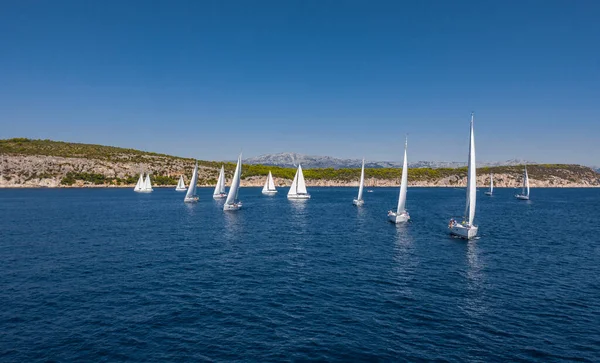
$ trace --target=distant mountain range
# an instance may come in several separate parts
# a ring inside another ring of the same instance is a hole
[[[244,160],[244,164],[253,164],[270,165],[284,167],[294,167],[301,163],[304,168],[332,168],[336,169],[347,168],[357,168],[361,166],[362,160],[358,159],[344,159],[325,156],[317,156],[286,152],[287,153],[270,154],[249,158]],[[466,166],[466,162],[450,161],[418,161],[409,163],[409,168],[456,168]],[[478,162],[478,167],[485,166],[507,166],[520,165],[525,163],[530,164],[538,164],[536,162],[514,159],[501,162]],[[367,168],[392,168],[401,167],[401,162],[381,161],[371,161],[367,160],[365,164]]]

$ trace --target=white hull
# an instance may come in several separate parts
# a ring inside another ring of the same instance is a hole
[[[484,193],[485,195],[492,196],[493,195],[492,192],[488,191]]]
[[[290,199],[309,199],[311,198],[310,194],[301,194],[289,195],[288,193],[287,198]]]
[[[360,199],[361,200],[356,199],[353,199],[353,205],[357,206],[361,206],[364,205],[364,200]]]
[[[226,211],[233,211],[238,210],[242,208],[242,203],[240,202],[236,203],[230,204],[225,204],[223,210]]]
[[[176,188],[175,190],[179,192],[187,191],[187,188]]]
[[[529,196],[518,194],[514,196],[516,197],[514,198],[521,200],[528,200],[530,199]]]
[[[219,194],[213,195],[214,200],[215,199],[220,199],[225,198],[227,197],[227,193],[221,193],[223,194]]]
[[[134,190],[135,192],[142,193],[150,193],[154,190],[152,189],[142,189],[140,190]]]
[[[277,194],[277,193],[276,189],[275,191],[262,191],[262,194],[265,195],[271,196]]]
[[[199,199],[197,196],[193,196],[195,197],[188,197],[184,198],[184,202],[187,203],[197,203]]]
[[[393,223],[400,223],[407,222],[409,219],[410,221],[410,215],[406,212],[402,213],[398,215],[399,214],[390,211],[389,213],[388,211],[388,220]]]
[[[471,239],[477,236],[478,228],[477,226],[469,226],[460,224],[456,224],[448,229],[450,229],[450,234],[464,239]]]

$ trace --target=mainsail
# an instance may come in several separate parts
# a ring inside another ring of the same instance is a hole
[[[407,140],[406,138],[405,143],[404,158],[402,170],[401,185],[400,187],[399,198],[397,209],[397,216],[405,211],[406,198],[407,190],[407,174],[408,170],[407,163]]]
[[[241,153],[238,159],[237,164],[233,178],[231,187],[228,194],[225,204],[233,204],[237,202],[238,198],[238,192],[240,183],[241,171]]]
[[[364,173],[365,161],[363,157],[362,165],[360,181],[359,190],[357,200],[362,200],[363,191],[364,187]]]
[[[474,121],[474,117],[472,113],[470,128],[470,134],[469,151],[468,168],[467,191],[466,205],[465,212],[465,218],[469,217],[468,218],[468,225],[472,226],[474,221],[476,202],[476,166],[475,151],[474,130],[473,125]]]
[[[298,172],[297,170],[298,177],[296,189],[296,194],[307,194],[307,190],[306,188],[305,181],[302,170],[301,165],[298,166]]]
[[[224,166],[222,166],[217,180],[217,184],[213,193],[213,195],[217,195],[224,194],[225,192],[225,181],[224,170]]]
[[[528,175],[526,167],[525,166],[523,178],[523,183],[522,194],[527,196],[528,197],[529,197],[530,189],[529,184]]]
[[[196,192],[198,176],[198,166],[197,161],[194,169],[192,177],[186,194],[185,199],[192,199],[196,197]]]

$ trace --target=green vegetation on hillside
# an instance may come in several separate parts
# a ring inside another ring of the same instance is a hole
[[[107,146],[21,138],[0,140],[0,154],[53,156],[68,158],[79,158],[97,160],[101,163],[147,163],[153,168],[152,178],[154,185],[176,185],[178,179],[166,170],[165,166],[178,162],[185,172],[190,174],[194,160],[167,155],[131,149]],[[559,178],[575,182],[582,179],[598,180],[598,174],[589,168],[578,165],[554,164],[527,165],[530,178],[541,180],[548,180],[552,178]],[[138,175],[129,175],[123,178],[79,171],[74,171],[62,176],[61,185],[71,185],[81,182],[97,185],[130,185],[136,183]],[[341,169],[322,168],[318,169],[304,169],[305,179],[341,182],[350,182],[358,180],[360,176],[360,168],[347,168]],[[434,181],[450,177],[466,178],[467,168],[454,169],[446,168],[431,169],[427,168],[409,169],[409,181]],[[274,177],[292,180],[297,169],[262,165],[243,165],[242,179],[253,177],[265,177],[270,170]],[[228,178],[232,177],[236,164],[229,162],[215,162],[198,160],[198,164],[203,168],[198,183],[204,185],[215,185],[218,170],[223,163]],[[398,180],[401,175],[401,168],[375,168],[365,170],[365,179]],[[483,167],[478,169],[478,175],[484,175],[490,173],[520,175],[523,169],[523,165],[513,166]],[[25,177],[28,179],[58,177],[46,171],[42,174],[31,172]]]

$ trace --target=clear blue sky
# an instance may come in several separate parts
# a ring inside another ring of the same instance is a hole
[[[600,1],[308,1],[75,1],[4,1],[0,3],[0,138],[19,136],[114,145],[206,159],[234,159],[241,148],[246,156],[287,151],[320,155],[387,160],[401,160],[404,133],[409,133],[409,159],[414,160],[466,160],[469,113],[475,110],[478,159],[490,161],[520,158],[542,162],[567,162],[600,165]]]

